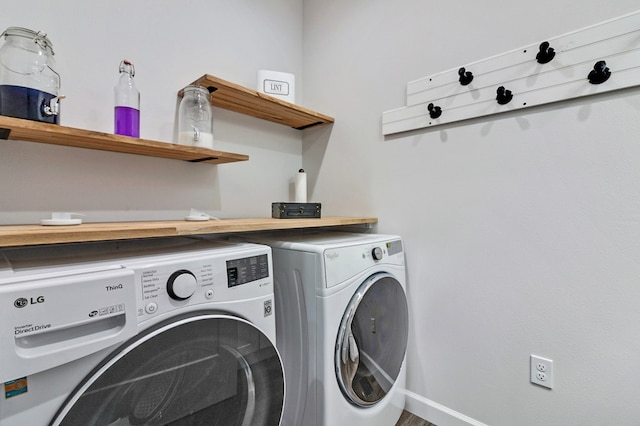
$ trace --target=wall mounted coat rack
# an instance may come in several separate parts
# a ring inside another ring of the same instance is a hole
[[[383,112],[382,124],[383,134],[387,135],[479,117],[631,87],[640,85],[640,10],[633,13],[470,64],[407,83],[406,107]]]

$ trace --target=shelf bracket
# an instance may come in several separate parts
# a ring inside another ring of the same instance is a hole
[[[11,132],[11,129],[7,128],[0,128],[0,139],[8,140]]]
[[[216,157],[205,157],[203,158],[188,160],[188,162],[196,163],[201,162],[205,162],[213,160],[217,160],[220,158]]]
[[[302,130],[319,125],[320,125],[325,123],[321,121],[317,121],[312,123],[297,127],[293,127],[297,130]]]

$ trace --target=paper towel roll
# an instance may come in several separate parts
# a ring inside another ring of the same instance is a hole
[[[306,174],[303,169],[300,169],[298,173],[296,174],[295,179],[294,185],[295,189],[295,202],[303,203],[307,203],[307,178]]]

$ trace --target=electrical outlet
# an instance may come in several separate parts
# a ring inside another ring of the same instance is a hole
[[[553,360],[531,354],[530,359],[530,382],[551,389],[553,388]]]

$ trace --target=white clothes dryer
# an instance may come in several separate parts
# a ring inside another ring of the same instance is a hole
[[[406,381],[405,358],[408,335],[408,309],[405,290],[406,286],[405,262],[402,239],[398,236],[333,232],[299,232],[283,236],[278,234],[252,240],[271,246],[273,251],[276,306],[277,346],[283,358],[287,380],[287,391],[283,425],[292,426],[305,425],[393,426],[401,415],[405,402],[404,386]]]
[[[0,401],[0,426],[48,425],[254,425],[275,426],[280,423],[284,400],[284,371],[275,344],[275,323],[271,250],[267,246],[178,238],[97,243],[86,243],[4,249],[0,251],[0,379],[4,394]]]

